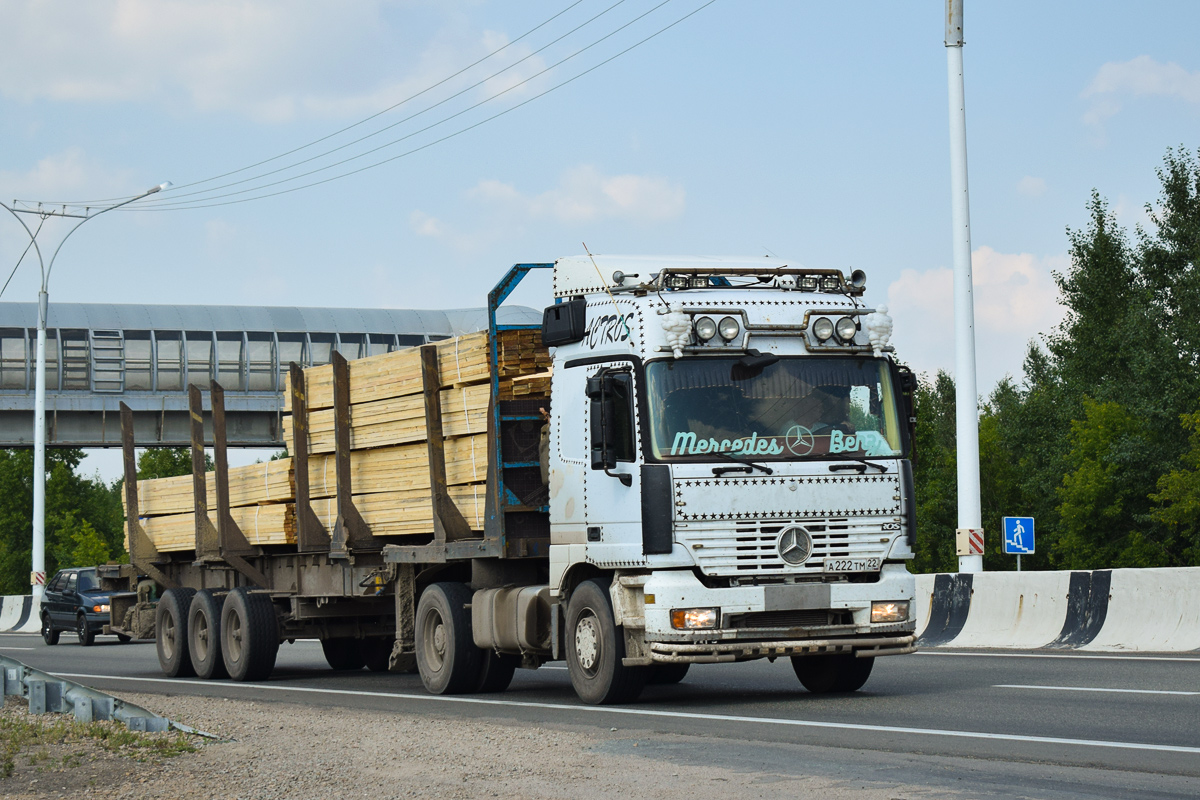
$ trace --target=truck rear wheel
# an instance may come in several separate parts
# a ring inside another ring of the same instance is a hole
[[[520,657],[512,654],[499,654],[491,650],[487,650],[482,653],[479,677],[475,691],[482,693],[490,693],[501,692],[507,689],[513,679],[515,671],[520,662]]]
[[[845,693],[857,691],[866,683],[872,670],[874,658],[858,658],[851,654],[792,657],[792,666],[802,685],[811,693]]]
[[[189,588],[172,588],[163,593],[157,603],[155,621],[157,655],[163,673],[169,677],[190,677],[195,674],[189,654],[188,637],[188,614],[191,602],[196,591]]]
[[[246,588],[238,588],[229,593],[222,608],[220,629],[221,637],[221,652],[226,670],[232,679],[238,681],[252,681],[265,680],[273,671],[279,647],[278,624],[273,604],[267,594],[249,592]]]
[[[465,607],[470,603],[472,594],[464,584],[446,582],[430,584],[422,593],[417,608],[415,622],[416,656],[419,672],[427,690],[435,694],[456,694],[474,690],[478,681],[483,653],[474,643],[469,610]]]
[[[622,662],[625,655],[623,632],[616,626],[608,590],[601,581],[593,580],[582,581],[572,594],[568,606],[565,629],[568,671],[577,694],[585,702],[591,704],[608,704],[630,702],[636,699],[644,688],[648,676],[645,668],[625,667]]]
[[[190,658],[195,675],[203,679],[218,679],[228,677],[221,653],[220,620],[225,595],[217,595],[211,590],[205,589],[197,592],[191,600],[188,616],[188,637]]]
[[[389,668],[389,663],[395,640],[389,637],[384,638],[368,638],[360,641],[360,649],[366,666],[370,672],[387,672]]]
[[[329,665],[334,671],[348,671],[361,670],[365,664],[365,659],[363,653],[364,640],[346,637],[321,639],[322,650]]]

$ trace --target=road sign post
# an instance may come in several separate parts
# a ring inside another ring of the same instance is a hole
[[[1017,571],[1021,570],[1021,555],[1035,553],[1035,532],[1034,517],[1002,517],[1003,539],[1003,553],[1017,556]]]

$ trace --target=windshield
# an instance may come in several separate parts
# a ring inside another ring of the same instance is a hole
[[[649,401],[652,457],[665,460],[713,460],[710,454],[722,453],[755,460],[786,460],[837,457],[885,457],[902,455],[899,418],[888,362],[869,358],[833,357],[785,357],[763,369],[747,368],[737,356],[654,361],[645,365]]]
[[[96,574],[94,570],[83,570],[78,573],[78,583],[77,590],[80,592],[87,592],[95,590],[98,585],[96,578]]]

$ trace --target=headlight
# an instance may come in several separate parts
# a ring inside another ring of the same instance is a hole
[[[836,324],[836,332],[839,338],[845,341],[852,341],[857,332],[857,325],[854,319],[847,316],[839,319]]]
[[[721,337],[726,341],[731,341],[740,333],[740,326],[737,320],[730,315],[721,319],[718,326],[718,331]]]
[[[909,601],[874,601],[871,608],[871,623],[886,623],[903,622],[908,619]]]
[[[109,612],[110,608],[109,604],[100,604],[92,606],[92,611],[95,613],[105,613]]]
[[[673,628],[680,629],[709,629],[718,627],[719,608],[693,608],[689,609],[671,609],[671,623]]]
[[[820,342],[824,342],[831,338],[834,332],[834,326],[831,320],[822,316],[813,323],[812,329],[815,336]]]
[[[696,319],[694,325],[697,338],[702,342],[706,342],[712,339],[717,332],[717,325],[712,318],[706,316]]]

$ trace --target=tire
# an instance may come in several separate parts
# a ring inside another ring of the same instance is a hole
[[[565,629],[567,664],[572,683],[580,700],[595,705],[632,702],[640,695],[648,677],[648,669],[627,667],[622,664],[625,653],[623,633],[615,624],[609,591],[603,583],[594,579],[582,582],[572,594],[568,606]]]
[[[475,691],[479,693],[493,693],[505,691],[508,687],[520,662],[520,656],[509,654],[499,654],[490,650],[482,651],[481,665]]]
[[[221,616],[225,595],[218,595],[208,589],[197,591],[190,604],[188,617],[189,655],[195,674],[202,679],[220,679],[228,676],[221,652]]]
[[[132,641],[132,637],[128,635],[124,634],[116,634],[117,639],[120,644],[127,644]]]
[[[858,658],[852,655],[825,655],[821,656],[792,657],[792,666],[802,685],[811,693],[848,693],[858,691],[867,681],[872,670],[874,658]]]
[[[197,591],[189,588],[173,588],[163,593],[156,606],[156,646],[159,663],[164,674],[169,677],[192,677],[194,672],[188,651],[188,613],[192,599]]]
[[[360,670],[366,665],[362,647],[363,640],[351,638],[331,638],[321,640],[322,649],[329,666],[336,671],[349,671]]]
[[[420,675],[427,690],[434,694],[456,694],[473,691],[478,683],[483,651],[475,646],[472,633],[470,614],[466,606],[470,603],[472,592],[462,583],[432,583],[421,594],[415,617],[416,658]]]
[[[390,664],[390,658],[394,644],[394,639],[388,637],[384,638],[369,638],[360,641],[360,650],[368,670],[372,672],[388,672]]]
[[[53,625],[49,613],[43,613],[41,621],[41,635],[46,645],[50,646],[57,645],[60,637],[60,633]]]
[[[95,640],[95,633],[91,628],[87,620],[85,615],[81,613],[78,616],[76,622],[76,631],[79,644],[84,647],[89,647],[93,645]]]
[[[220,616],[220,649],[224,665],[230,678],[236,681],[258,681],[267,679],[273,670],[280,645],[277,619],[273,603],[267,594],[253,593],[242,587],[230,592],[226,597]]]
[[[651,667],[647,683],[654,685],[672,685],[680,683],[686,676],[690,667],[690,663],[674,663],[664,664],[660,663]]]

